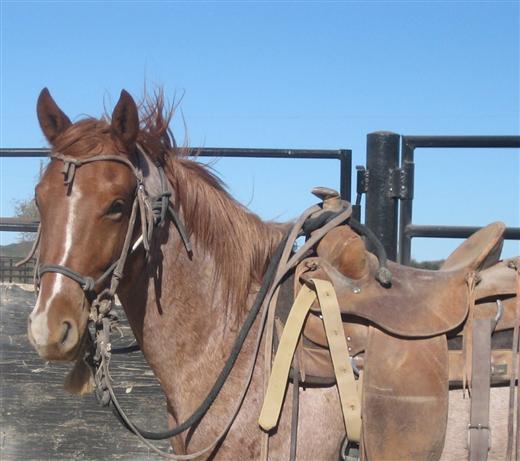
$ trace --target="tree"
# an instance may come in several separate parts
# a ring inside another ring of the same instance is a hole
[[[438,270],[441,266],[444,261],[445,260],[424,261],[418,261],[414,259],[412,259],[410,263],[410,266],[422,269],[434,270]]]
[[[15,206],[15,217],[22,218],[35,220],[39,220],[39,213],[34,198],[30,199],[16,201]],[[19,238],[20,242],[34,241],[37,235],[33,232],[23,232],[19,234]]]
[[[15,217],[22,218],[29,220],[34,220],[39,221],[39,212],[34,197],[23,200],[19,200],[15,201]],[[19,235],[19,242],[34,242],[36,237],[36,233],[32,232],[21,232]],[[39,182],[41,179],[44,172],[45,168],[46,161],[40,159],[39,170],[39,174],[35,177],[35,182]]]

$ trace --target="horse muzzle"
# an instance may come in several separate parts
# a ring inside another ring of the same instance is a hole
[[[31,343],[41,357],[46,360],[53,361],[70,361],[75,359],[81,342],[81,338],[80,331],[76,322],[71,319],[61,319],[54,321],[50,316],[43,313],[34,312],[29,316],[28,325],[28,336]]]

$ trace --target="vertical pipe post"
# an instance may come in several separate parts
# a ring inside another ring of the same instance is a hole
[[[351,189],[352,167],[352,150],[340,150],[340,194],[342,199],[351,202]]]
[[[365,218],[365,224],[372,230],[383,245],[387,253],[388,258],[395,261],[397,257],[398,215],[398,200],[390,194],[390,186],[391,174],[399,165],[399,152],[400,134],[380,131],[367,134],[367,155],[368,185],[366,195]]]

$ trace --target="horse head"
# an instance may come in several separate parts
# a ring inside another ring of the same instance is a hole
[[[35,195],[41,221],[37,278],[39,288],[36,303],[28,321],[28,335],[31,343],[42,358],[55,361],[73,361],[81,356],[88,338],[87,327],[91,302],[107,282],[106,272],[120,256],[129,225],[137,184],[135,173],[131,167],[139,128],[138,110],[131,96],[123,90],[111,118],[111,124],[103,120],[88,119],[73,123],[55,103],[48,90],[43,89],[38,99],[37,112],[42,131],[52,147],[51,161],[36,188]]]

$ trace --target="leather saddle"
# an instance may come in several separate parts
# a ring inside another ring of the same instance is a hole
[[[516,271],[511,269],[511,261],[498,262],[503,242],[504,223],[496,222],[478,231],[458,247],[445,261],[439,271],[417,269],[389,262],[388,268],[392,274],[391,284],[384,286],[375,279],[378,266],[377,258],[367,251],[362,238],[347,225],[339,226],[327,234],[317,246],[315,254],[300,263],[295,272],[295,291],[312,279],[328,280],[333,284],[339,303],[349,352],[354,369],[363,369],[362,415],[364,456],[370,460],[428,460],[440,458],[444,444],[447,418],[449,384],[464,382],[467,369],[466,352],[459,347],[448,351],[448,340],[461,344],[461,335],[470,336],[472,319],[494,317],[497,312],[497,300],[502,301],[503,311],[494,331],[511,329],[515,321]],[[334,382],[334,375],[319,306],[316,302],[307,318],[297,354],[302,383]],[[511,356],[498,351],[492,356],[498,374],[492,377],[493,382],[505,382],[510,378]],[[514,262],[520,264],[519,257]]]

